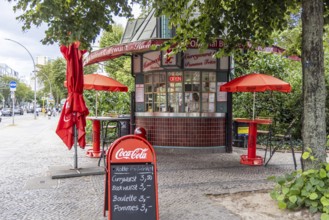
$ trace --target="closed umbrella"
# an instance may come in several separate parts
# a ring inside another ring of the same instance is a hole
[[[83,88],[87,90],[96,90],[96,93],[99,91],[121,92],[126,92],[128,91],[128,87],[124,85],[110,77],[100,74],[95,73],[93,74],[88,74],[84,75],[84,81]],[[100,121],[96,120],[93,120],[93,149],[88,150],[87,152],[87,156],[94,157],[99,157],[100,155],[100,138],[99,140],[100,134]],[[98,94],[96,94],[96,111],[95,110],[95,114],[97,118],[97,112],[98,102],[97,100]],[[67,82],[65,80],[64,85],[66,86]]]
[[[86,146],[85,135],[86,117],[89,113],[83,98],[83,84],[84,80],[83,75],[83,61],[82,63],[83,54],[87,51],[79,50],[80,42],[75,42],[68,46],[61,46],[60,49],[67,62],[67,66],[66,75],[67,82],[68,96],[66,100],[61,113],[56,131],[57,135],[61,138],[70,151],[74,143],[75,155],[74,168],[77,169],[77,143],[82,148]]]

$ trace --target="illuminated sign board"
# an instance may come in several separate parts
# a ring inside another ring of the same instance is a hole
[[[169,82],[175,83],[180,82],[182,82],[182,76],[169,76]]]

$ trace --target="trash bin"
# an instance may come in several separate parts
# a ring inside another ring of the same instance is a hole
[[[127,119],[125,120],[119,121],[120,125],[120,131],[119,135],[120,137],[130,134],[130,120],[126,120],[129,119],[130,119],[130,115],[119,115],[119,118]]]
[[[244,123],[235,121],[233,123],[233,146],[238,147],[247,147],[248,139],[249,125],[248,123]]]

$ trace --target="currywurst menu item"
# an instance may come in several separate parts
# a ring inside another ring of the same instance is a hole
[[[155,184],[154,175],[154,164],[111,164],[110,168],[111,170],[111,190],[111,220],[155,220],[156,218]]]

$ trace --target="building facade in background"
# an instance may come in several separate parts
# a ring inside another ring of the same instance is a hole
[[[5,76],[9,76],[15,78],[17,78],[18,80],[19,76],[19,73],[7,65],[3,63],[0,63],[0,77]]]

